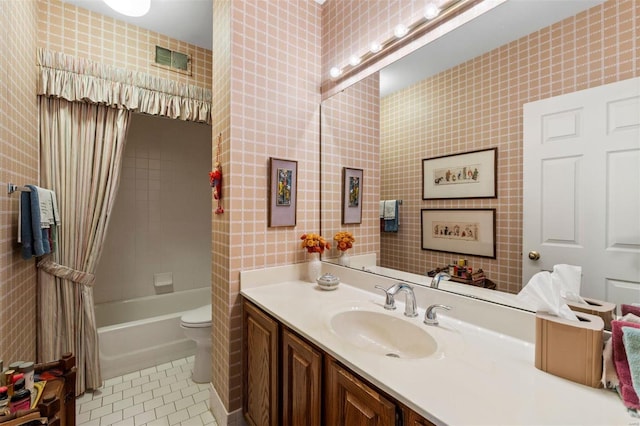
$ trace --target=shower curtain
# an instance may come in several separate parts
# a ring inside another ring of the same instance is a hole
[[[38,359],[42,362],[58,359],[62,353],[69,351],[75,353],[77,370],[76,394],[80,394],[89,389],[97,389],[102,383],[100,371],[93,297],[94,273],[99,260],[119,182],[121,164],[130,115],[134,111],[192,121],[211,123],[211,91],[117,68],[62,54],[38,49],[41,185],[57,192],[61,222],[57,251],[38,261]]]

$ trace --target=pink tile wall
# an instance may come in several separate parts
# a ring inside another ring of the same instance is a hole
[[[356,239],[354,247],[348,251],[352,255],[367,253],[379,253],[380,246],[379,215],[378,205],[380,190],[379,162],[380,140],[380,111],[379,80],[377,72],[322,103],[322,153],[321,188],[322,234],[331,240],[337,231],[350,231]],[[343,167],[363,169],[362,194],[362,223],[342,225],[342,211]],[[332,251],[324,253],[323,258],[338,257],[340,252],[333,245]]]
[[[602,5],[522,38],[383,99],[381,106],[381,133],[382,197],[404,197],[406,215],[402,215],[401,239],[382,234],[381,263],[385,266],[422,273],[432,268],[450,263],[457,255],[420,250],[419,208],[475,208],[488,207],[497,209],[497,259],[493,260],[464,255],[475,269],[482,268],[501,290],[517,292],[521,287],[522,202],[522,107],[524,103],[630,78],[640,75],[640,48],[638,26],[640,15],[640,1],[608,1]],[[422,201],[420,192],[414,189],[421,181],[421,159],[498,146],[498,198],[493,200]]]
[[[229,412],[230,384],[231,323],[230,280],[229,247],[231,217],[228,205],[229,196],[230,152],[230,142],[231,70],[231,1],[227,0],[214,0],[213,21],[214,28],[212,54],[217,65],[212,69],[212,95],[213,100],[212,111],[212,137],[215,142],[220,133],[222,137],[221,161],[223,169],[223,199],[227,212],[221,215],[211,214],[212,240],[212,259],[211,272],[213,317],[212,322],[212,382],[215,390]],[[212,147],[212,167],[215,161],[216,146]],[[234,352],[235,358],[241,358],[236,347]],[[239,405],[237,401],[233,403]]]
[[[138,71],[179,82],[209,88],[211,87],[211,76],[212,56],[209,50],[151,31],[57,0],[38,0],[38,46],[59,52],[134,71]],[[154,61],[156,45],[191,55],[192,63],[192,75],[190,76],[151,65]]]
[[[214,54],[218,61],[214,71],[214,98],[221,95],[225,100],[214,117],[213,134],[223,133],[224,143],[225,215],[213,218],[213,242],[214,374],[213,382],[217,392],[229,411],[240,408],[242,399],[241,326],[239,271],[305,261],[305,253],[298,247],[301,233],[319,230],[319,159],[320,47],[321,29],[320,6],[315,2],[288,1],[268,2],[257,0],[239,2],[217,1],[214,5]],[[268,157],[298,160],[297,223],[295,227],[268,228],[267,214]]]
[[[349,58],[352,54],[363,55],[372,41],[383,42],[392,36],[394,28],[398,23],[410,24],[420,19],[424,8],[424,1],[390,0],[360,1],[346,0],[328,0],[322,10],[323,29],[322,48],[322,81],[330,79],[329,71],[332,66],[348,65]]]
[[[20,246],[16,243],[19,193],[7,195],[6,184],[10,182],[20,185],[38,182],[39,160],[35,69],[37,15],[35,0],[3,1],[0,5],[0,82],[0,201],[0,356],[6,364],[18,360],[36,360],[36,273],[34,261],[21,259]],[[20,28],[19,33],[14,30]]]

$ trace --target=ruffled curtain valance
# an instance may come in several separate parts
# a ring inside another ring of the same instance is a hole
[[[188,121],[211,123],[211,90],[196,86],[180,83],[139,72],[127,70],[40,48],[37,53],[37,63],[39,72],[38,87],[38,95],[61,98],[74,102],[86,102],[100,104],[123,109]]]

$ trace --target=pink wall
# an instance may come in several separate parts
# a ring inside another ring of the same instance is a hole
[[[211,88],[211,78],[212,56],[209,50],[151,31],[57,0],[37,0],[38,8],[38,46],[51,50],[133,71],[137,71],[179,82],[207,88]],[[156,45],[191,55],[192,63],[192,76],[151,65],[154,61]]]
[[[423,274],[430,269],[448,264],[462,256],[421,250],[419,208],[496,208],[497,256],[495,260],[464,255],[475,269],[482,268],[501,290],[519,292],[522,279],[522,124],[523,104],[537,100],[630,78],[640,75],[640,46],[637,42],[637,23],[640,16],[640,2],[626,1],[611,1],[522,38],[382,99],[381,118],[382,196],[408,199],[405,223],[398,238],[384,234],[382,238],[381,263],[385,266]],[[492,147],[498,147],[498,198],[481,200],[421,201],[421,192],[406,183],[420,184],[422,176],[421,159]]]
[[[18,360],[36,360],[36,272],[34,260],[22,260],[20,253],[20,246],[16,243],[19,193],[7,195],[5,183],[11,182],[18,185],[39,182],[39,153],[37,124],[36,79],[35,69],[37,16],[35,0],[3,1],[0,7],[0,84],[0,181],[3,185],[0,189],[0,356],[6,364]]]
[[[457,255],[420,250],[420,208],[497,208],[497,260],[466,256],[474,268],[483,268],[502,290],[517,292],[521,286],[522,184],[522,105],[527,102],[633,77],[640,73],[640,60],[637,29],[640,3],[630,0],[610,1],[446,71],[382,100],[380,109],[381,123],[381,198],[403,199],[400,235],[382,233],[380,254],[382,265],[423,274],[430,269],[450,263]],[[410,20],[413,12],[406,1],[396,0],[373,2],[351,2],[347,0],[328,0],[323,9],[323,79],[327,78],[328,68],[337,63],[346,63],[357,46],[365,46],[381,34],[387,34],[389,23]],[[495,146],[499,149],[498,172],[500,176],[498,198],[493,200],[423,201],[418,189],[421,181],[421,159]],[[394,11],[393,16],[377,11],[377,7]]]
[[[367,253],[379,253],[380,247],[379,205],[380,183],[379,167],[380,163],[380,102],[378,73],[364,79],[322,103],[322,163],[322,189],[321,193],[322,235],[331,240],[337,231],[350,231],[356,239],[353,248],[348,251],[352,255]],[[343,167],[363,169],[363,179],[361,183],[362,209],[362,223],[342,225]],[[324,253],[323,258],[337,257],[339,253],[334,244],[332,250]]]
[[[312,1],[285,1],[271,2],[249,0],[240,2],[218,1],[214,2],[214,56],[222,61],[214,68],[214,98],[221,95],[225,100],[214,119],[213,136],[222,131],[224,147],[225,215],[213,217],[213,246],[214,374],[213,383],[228,412],[241,408],[242,381],[241,316],[239,271],[303,262],[306,254],[299,247],[299,237],[303,232],[319,231],[319,161],[320,45],[321,37],[320,6]],[[296,160],[298,164],[297,222],[295,227],[269,228],[267,215],[268,157]]]

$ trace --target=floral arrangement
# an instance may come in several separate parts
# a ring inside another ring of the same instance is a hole
[[[353,247],[353,243],[355,242],[355,238],[353,236],[351,232],[345,231],[337,232],[333,238],[337,243],[337,248],[341,251],[345,251]]]
[[[301,236],[302,243],[301,247],[307,250],[308,253],[323,253],[325,249],[330,249],[330,246],[323,237],[318,234],[312,233],[306,233]]]

